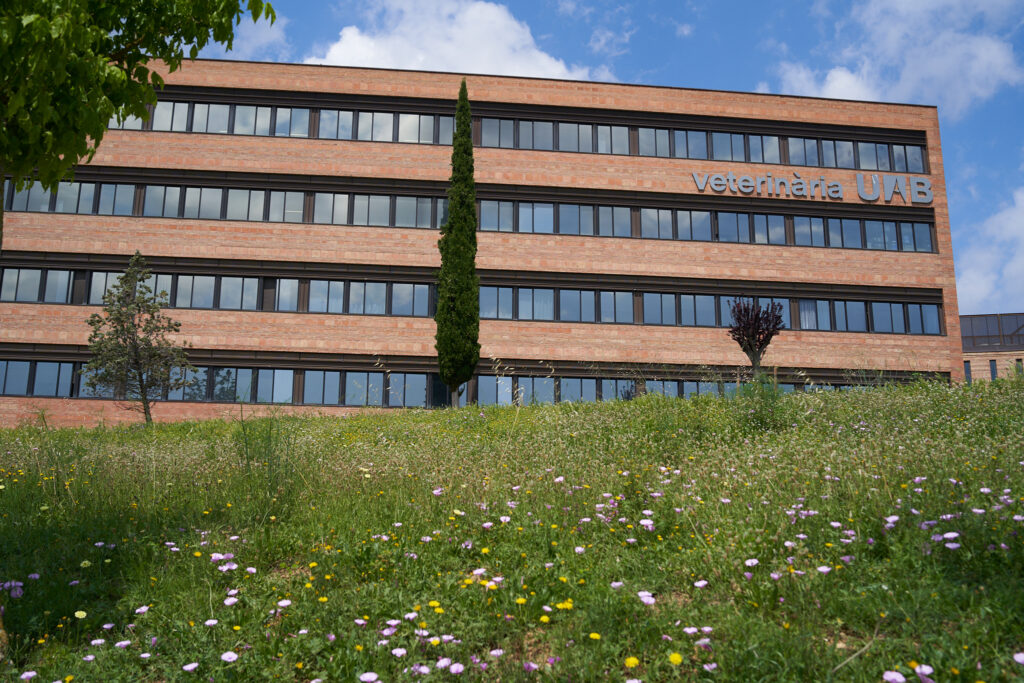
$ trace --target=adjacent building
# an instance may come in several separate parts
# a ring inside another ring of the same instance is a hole
[[[975,379],[994,379],[1024,373],[1024,313],[1005,314],[964,315],[960,317],[962,337],[963,362],[965,379],[969,382]]]
[[[726,332],[732,298],[748,295],[783,304],[787,328],[772,344],[765,359],[787,388],[854,385],[926,374],[961,380],[964,372],[937,111],[934,107],[571,81],[466,75],[473,112],[478,200],[482,362],[465,395],[480,402],[606,400],[648,391],[683,396],[731,391],[747,360]],[[111,396],[89,396],[78,373],[86,358],[87,318],[136,249],[144,254],[192,349],[195,383],[156,406],[158,420],[237,414],[239,400],[284,411],[344,412],[367,406],[431,406],[444,399],[436,376],[433,313],[438,227],[445,219],[454,109],[461,74],[200,60],[171,75],[148,121],[114,122],[95,157],[55,192],[4,186],[6,208],[0,299],[0,422],[11,424],[45,410],[52,423],[130,420]]]

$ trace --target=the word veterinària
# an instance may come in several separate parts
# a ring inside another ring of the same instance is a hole
[[[785,198],[831,199],[844,200],[844,188],[841,182],[826,180],[825,176],[804,179],[799,172],[794,172],[793,177],[773,176],[770,172],[763,176],[737,175],[732,172],[725,174],[701,174],[693,171],[692,176],[699,192],[709,189],[713,192]],[[860,199],[867,202],[876,201],[880,198],[890,203],[897,194],[906,202],[914,204],[929,204],[934,200],[930,180],[924,177],[883,174],[871,174],[857,173],[857,192]]]

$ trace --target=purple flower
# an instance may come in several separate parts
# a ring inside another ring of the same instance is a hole
[[[525,671],[530,672],[535,671],[539,669],[539,665],[530,661],[526,661],[523,665]]]
[[[953,550],[959,549],[960,548],[960,544],[958,543],[952,542],[948,542],[944,544],[946,548]]]
[[[456,662],[451,665],[449,669],[450,673],[455,674],[461,674],[465,668],[463,664]]]
[[[824,574],[826,574],[830,572],[832,568],[828,566],[823,565],[823,566],[816,567],[818,571]]]
[[[759,560],[755,558],[752,558],[748,559],[744,562],[745,566],[749,567],[753,567],[758,565],[759,564]]]
[[[581,546],[576,546],[574,550],[575,550],[576,554],[581,554],[585,553],[585,548]]]
[[[232,596],[227,598],[223,601],[223,604],[227,606],[231,606],[237,603],[238,602],[238,598]]]
[[[374,672],[370,671],[364,673],[359,676],[359,680],[364,683],[373,683],[379,680],[378,675]]]
[[[213,618],[206,620],[204,623],[205,626],[211,627],[217,624],[219,620],[215,619],[211,619]]]
[[[246,572],[250,574],[256,574],[257,571],[255,567],[246,567]]]
[[[716,669],[718,665],[714,662],[704,664],[703,667],[706,671],[710,672]]]
[[[95,660],[95,655],[89,655],[83,656],[82,660],[86,662],[91,662]]]
[[[227,651],[219,655],[222,661],[230,663],[236,661],[238,658],[238,654],[233,651]]]
[[[491,656],[496,658],[500,657],[504,654],[504,650],[500,649],[492,649],[489,653]],[[1024,653],[1021,654],[1024,655]]]
[[[279,601],[278,600],[277,605],[278,607],[283,608],[289,607],[292,603],[289,599],[283,599]]]
[[[26,671],[20,675],[20,680],[29,680],[37,676],[37,672],[33,671]]]
[[[894,671],[886,671],[883,675],[883,680],[887,683],[905,683],[906,680],[904,676],[898,672]]]
[[[149,611],[149,606],[145,605],[143,605],[135,610],[136,615],[137,614],[144,614]]]
[[[118,641],[114,646],[123,649],[127,648],[131,643],[131,641],[129,640],[124,640],[122,641]]]
[[[189,672],[195,671],[199,666],[198,662],[193,662],[182,666],[182,670]]]
[[[95,646],[99,646],[104,644],[105,643],[105,639],[99,638],[101,639],[95,639],[91,641],[90,642],[91,645]]]
[[[693,583],[694,586],[698,588],[702,588],[708,585],[708,581],[703,579],[697,581]]]
[[[609,585],[614,589],[618,589],[622,587],[624,585],[622,581],[614,581]]]

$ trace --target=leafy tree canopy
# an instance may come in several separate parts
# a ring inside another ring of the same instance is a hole
[[[271,5],[260,0],[3,0],[0,4],[0,177],[10,176],[19,188],[35,179],[51,190],[82,160],[91,160],[112,116],[146,116],[146,105],[156,102],[156,92],[164,83],[155,66],[174,72],[186,57],[192,59],[211,41],[232,47],[235,25],[245,17],[275,19]],[[0,197],[0,237],[2,241],[2,201]]]
[[[771,341],[783,327],[782,306],[776,301],[763,306],[755,299],[739,297],[732,303],[731,312],[733,323],[729,330],[729,334],[739,345],[750,361],[755,375],[759,373],[761,360]]]

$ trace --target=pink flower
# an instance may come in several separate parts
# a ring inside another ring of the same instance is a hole
[[[822,573],[825,574],[829,573],[831,571],[831,567],[822,565],[824,566],[821,566],[817,567],[817,570]]]
[[[231,606],[237,603],[238,602],[238,598],[234,597],[227,597],[223,602],[223,604],[227,606]]]
[[[124,640],[116,643],[115,642],[115,647],[122,649],[126,648],[131,644],[131,640]]]
[[[406,649],[398,647],[391,650],[391,654],[396,657],[403,657],[407,653]]]
[[[285,608],[291,605],[293,603],[289,600],[287,599],[283,599],[277,602],[278,607],[283,608]]]
[[[744,564],[748,567],[753,567],[758,565],[759,564],[759,560],[755,558],[751,558],[746,560]]]
[[[535,671],[540,668],[538,664],[528,661],[523,664],[525,671],[530,672]]]
[[[714,662],[704,664],[703,667],[706,671],[710,672],[716,669],[718,665]]]
[[[238,654],[233,651],[227,651],[219,655],[222,661],[230,663],[236,661],[238,658]]]
[[[456,662],[451,665],[449,669],[450,673],[455,674],[461,674],[465,668],[463,664]]]
[[[195,671],[199,666],[198,662],[193,662],[182,666],[182,670],[189,672]]]
[[[1024,651],[1013,654],[1014,661],[1019,664],[1024,665]]]
[[[359,676],[359,680],[364,683],[373,683],[379,680],[378,675],[374,672],[370,671],[364,673]],[[438,493],[434,495],[439,495]]]
[[[887,683],[905,683],[906,679],[903,675],[898,672],[894,671],[886,671],[883,675],[883,680]]]
[[[144,614],[149,610],[149,606],[145,605],[143,605],[135,610],[136,615],[137,614]]]
[[[702,588],[708,585],[708,581],[702,579],[702,580],[695,581],[693,585],[698,588]]]

